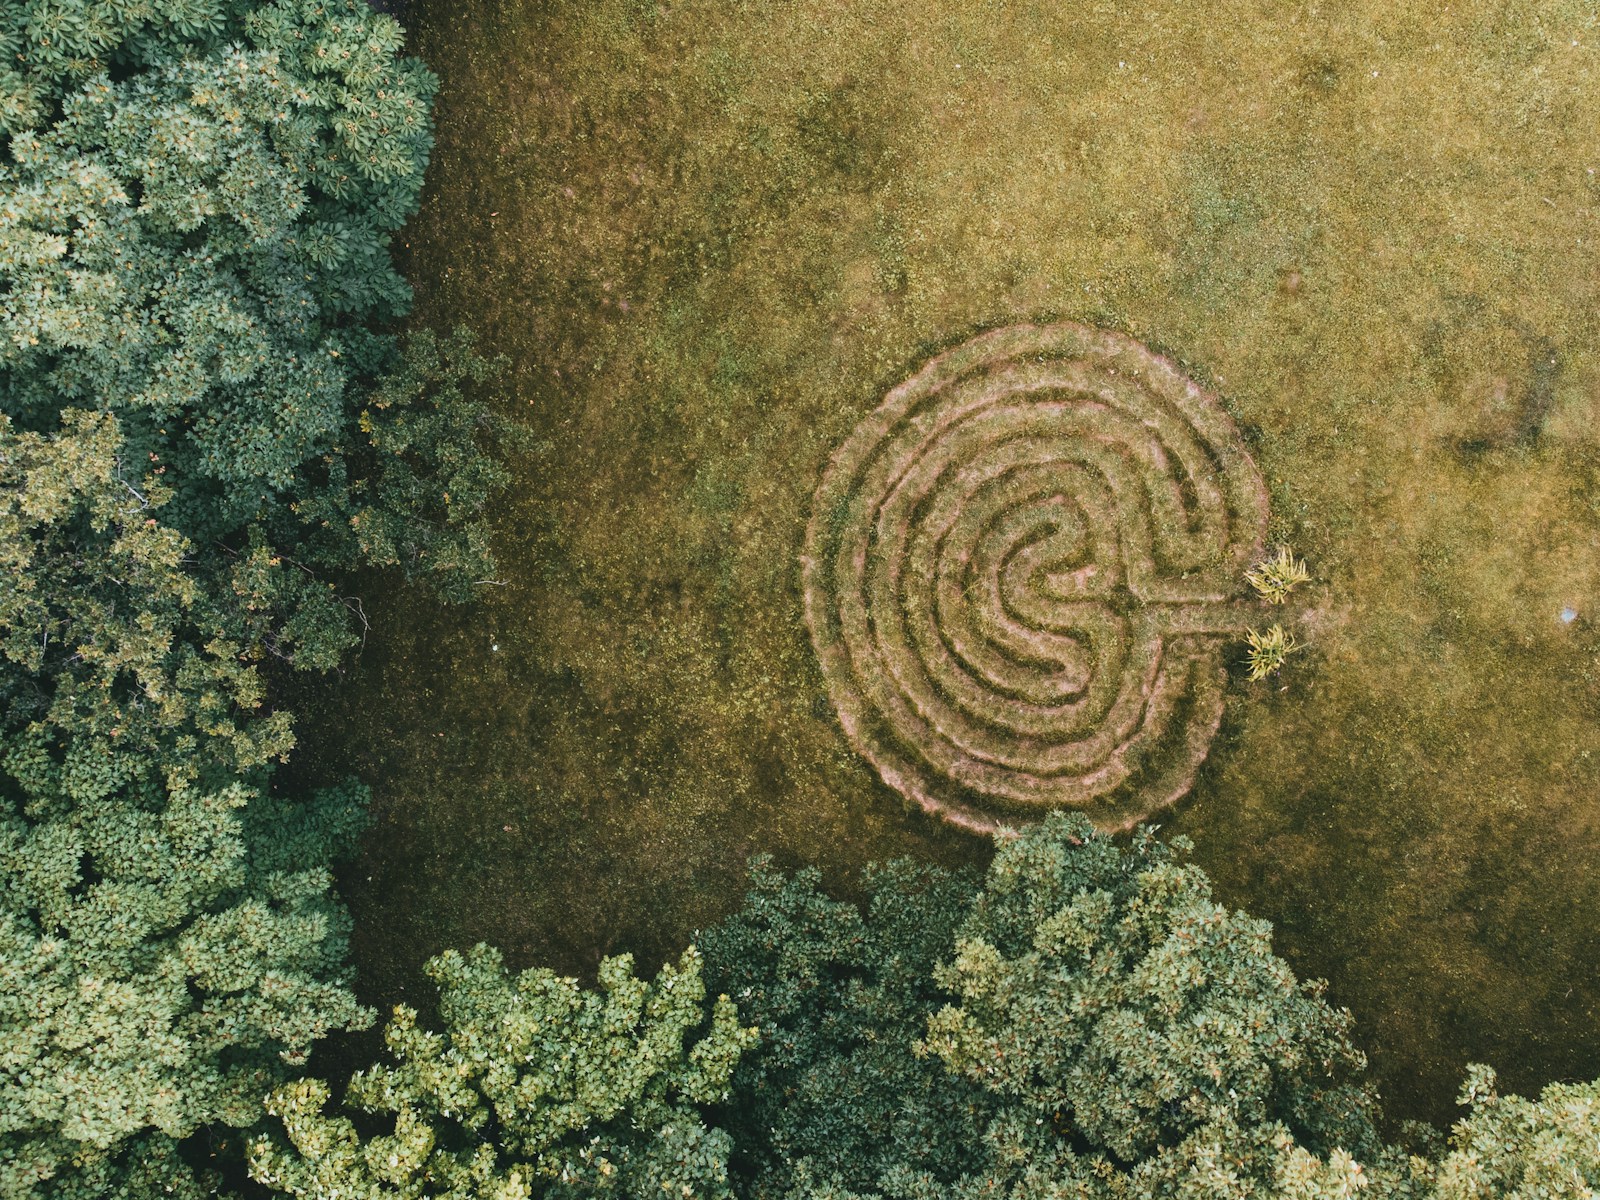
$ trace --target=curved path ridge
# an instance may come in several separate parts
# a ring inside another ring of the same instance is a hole
[[[1126,829],[1186,794],[1221,721],[1226,680],[1223,647],[1253,622],[1243,574],[1262,551],[1268,494],[1233,422],[1218,402],[1165,359],[1124,335],[1065,323],[1014,326],[983,334],[940,355],[892,390],[834,454],[816,492],[803,561],[805,618],[847,738],[889,785],[926,810],[977,833],[1017,825],[1061,806],[1083,810],[1103,829]]]

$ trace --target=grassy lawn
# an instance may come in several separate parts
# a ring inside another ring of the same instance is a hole
[[[1394,1113],[1449,1120],[1463,1062],[1490,1060],[1516,1089],[1600,1071],[1600,271],[1600,27],[1587,4],[1301,5],[680,0],[422,0],[409,12],[414,47],[444,80],[427,200],[403,251],[424,323],[469,323],[513,363],[507,401],[542,439],[497,512],[501,581],[471,610],[435,611],[413,595],[368,595],[373,634],[356,670],[301,700],[302,774],[356,771],[375,785],[375,825],[350,880],[364,993],[377,1004],[418,998],[421,958],[444,946],[494,939],[515,961],[587,971],[605,951],[659,958],[737,902],[749,853],[820,864],[836,883],[866,861],[905,853],[981,863],[985,844],[910,813],[851,751],[833,717],[800,614],[799,551],[822,464],[865,412],[931,353],[991,326],[1057,317],[1117,328],[1170,355],[1224,398],[1272,491],[1273,533],[1309,560],[1315,581],[1296,630],[1308,647],[1277,680],[1250,684],[1236,664],[1221,734],[1194,791],[1164,826],[1190,836],[1225,900],[1275,921],[1280,952],[1354,1011]]]

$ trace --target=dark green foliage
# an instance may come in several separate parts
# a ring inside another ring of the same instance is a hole
[[[979,1168],[981,1135],[993,1105],[983,1088],[952,1077],[936,1059],[913,1052],[932,1011],[949,996],[933,980],[934,967],[954,952],[954,932],[977,889],[972,879],[901,861],[868,874],[866,910],[824,896],[815,869],[786,879],[758,859],[745,908],[702,938],[710,986],[733,997],[744,1019],[756,1022],[763,1039],[741,1062],[733,1080],[738,1099],[724,1118],[739,1142],[739,1167],[752,1197],[795,1194],[813,1176],[829,1177],[854,1190],[873,1190],[883,1172],[910,1162],[934,1179],[948,1182]]]
[[[52,1200],[207,1200],[227,1196],[215,1171],[198,1171],[186,1160],[178,1143],[164,1134],[152,1133],[131,1141],[120,1155],[83,1154],[75,1157],[72,1172],[54,1177],[49,1183],[30,1193],[24,1174],[28,1163],[0,1157],[0,1193],[9,1196],[46,1195]]]
[[[1363,1174],[1351,1153],[1388,1161],[1374,1131],[1375,1101],[1360,1079],[1365,1060],[1349,1041],[1349,1015],[1333,1010],[1271,954],[1268,927],[1212,903],[1204,876],[1146,833],[1125,851],[1079,816],[1059,814],[1001,846],[981,891],[939,872],[901,864],[870,877],[867,913],[819,895],[813,873],[786,882],[759,866],[748,905],[705,940],[712,977],[761,1025],[764,1043],[739,1067],[732,1121],[752,1196],[884,1197],[1267,1195],[1288,1184],[1337,1190]]]
[[[345,911],[332,892],[331,865],[359,830],[366,793],[354,785],[290,799],[272,791],[271,771],[294,744],[289,714],[268,704],[260,665],[272,658],[306,670],[332,668],[364,632],[360,604],[342,596],[325,573],[357,565],[398,566],[456,598],[492,569],[479,514],[501,475],[479,445],[491,424],[469,385],[489,375],[466,338],[395,340],[364,325],[403,313],[410,293],[388,260],[388,238],[414,209],[430,145],[431,74],[402,57],[400,26],[353,0],[244,3],[27,0],[0,11],[0,522],[0,802],[0,1195],[145,1195],[203,1192],[178,1146],[202,1128],[257,1125],[265,1092],[293,1075],[318,1037],[371,1021],[348,990]]]
[[[399,1007],[385,1034],[392,1061],[355,1074],[346,1105],[376,1118],[384,1132],[363,1137],[348,1118],[323,1114],[330,1090],[320,1080],[304,1079],[275,1091],[267,1106],[280,1119],[288,1141],[260,1139],[251,1150],[252,1176],[275,1190],[309,1198],[339,1195],[515,1200],[602,1195],[680,1200],[728,1198],[728,1136],[702,1123],[700,1108],[727,1097],[729,1076],[756,1033],[741,1026],[726,995],[706,1006],[698,956],[692,947],[651,984],[634,977],[628,955],[602,961],[597,992],[543,969],[507,974],[497,951],[481,945],[465,955],[449,951],[428,963],[428,974],[440,987],[441,1034],[420,1029],[415,1011]]]
[[[50,95],[11,130],[9,160],[0,163],[0,407],[29,429],[47,429],[64,403],[117,412],[132,455],[167,466],[177,496],[171,520],[193,536],[212,536],[257,513],[293,481],[299,463],[332,445],[344,425],[348,389],[363,387],[390,356],[389,343],[348,322],[395,316],[409,304],[409,290],[388,261],[388,237],[414,209],[431,142],[427,108],[436,83],[419,63],[394,58],[402,40],[399,25],[352,0],[282,0],[249,12],[232,6],[175,26],[215,31],[202,42],[183,45],[169,20],[115,22],[91,5],[28,4],[11,29],[40,60],[31,83]],[[55,53],[70,34],[85,51],[69,60]],[[46,40],[36,30],[52,21],[61,30]]]
[[[496,378],[502,366],[475,354],[471,334],[459,329],[447,339],[422,330],[407,337],[394,368],[380,380],[341,437],[342,449],[312,462],[291,506],[302,527],[302,552],[314,560],[336,566],[353,562],[401,568],[407,577],[425,580],[450,600],[469,600],[474,584],[493,577],[494,564],[480,516],[492,492],[509,482],[504,469],[483,447],[487,439],[517,441],[513,426],[490,413],[474,386]]]

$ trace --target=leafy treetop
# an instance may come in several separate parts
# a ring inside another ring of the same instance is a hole
[[[727,1177],[728,1135],[703,1123],[700,1108],[728,1098],[730,1073],[756,1032],[742,1027],[726,995],[706,1006],[699,956],[692,947],[649,983],[634,977],[629,956],[603,960],[596,992],[542,969],[509,975],[497,951],[481,945],[465,955],[450,951],[429,962],[427,972],[439,985],[442,1034],[421,1029],[414,1010],[398,1007],[384,1037],[394,1063],[375,1065],[351,1079],[346,1105],[381,1121],[383,1133],[363,1137],[349,1118],[324,1114],[330,1089],[311,1078],[280,1087],[267,1106],[282,1122],[285,1138],[258,1140],[251,1153],[252,1177],[278,1191],[309,1197],[344,1195],[512,1200],[603,1195],[715,1200],[731,1196]]]
[[[150,6],[34,3],[8,15],[10,41],[24,41],[37,60],[32,83],[51,95],[13,122],[0,171],[0,408],[26,429],[43,432],[65,404],[117,413],[130,454],[165,471],[176,498],[168,520],[193,536],[214,536],[271,506],[305,460],[336,447],[346,426],[347,388],[367,385],[393,358],[393,343],[360,324],[401,314],[410,292],[389,261],[388,238],[415,208],[432,140],[428,112],[436,81],[419,62],[397,58],[399,26],[354,0],[279,0],[261,7],[223,6],[189,20]],[[217,30],[198,43],[177,38],[177,29]],[[88,54],[49,55],[65,41]]]
[[[740,1180],[754,1197],[1117,1197],[1274,1195],[1292,1179],[1314,1188],[1353,1188],[1368,1181],[1355,1155],[1388,1161],[1374,1131],[1375,1100],[1361,1077],[1364,1061],[1349,1039],[1349,1020],[1271,954],[1267,926],[1216,905],[1204,876],[1146,833],[1126,851],[1077,816],[1058,814],[1000,847],[982,889],[933,869],[900,864],[869,876],[866,914],[817,894],[814,873],[785,881],[760,868],[746,908],[705,938],[710,975],[757,1019],[764,1038],[734,1077],[740,1099],[727,1118],[740,1138]]]

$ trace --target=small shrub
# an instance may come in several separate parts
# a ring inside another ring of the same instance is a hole
[[[1300,643],[1278,623],[1274,624],[1265,631],[1250,629],[1245,636],[1249,647],[1247,656],[1248,676],[1251,681],[1259,681],[1281,669],[1289,655],[1300,649]]]
[[[1280,546],[1273,556],[1257,564],[1246,573],[1246,580],[1257,593],[1270,604],[1281,604],[1294,588],[1309,580],[1309,572],[1304,561],[1296,558],[1288,548]]]
[[[1246,580],[1257,593],[1270,604],[1281,604],[1295,587],[1309,580],[1309,572],[1303,560],[1297,559],[1287,547],[1279,547],[1273,556],[1260,562],[1246,573]]]

